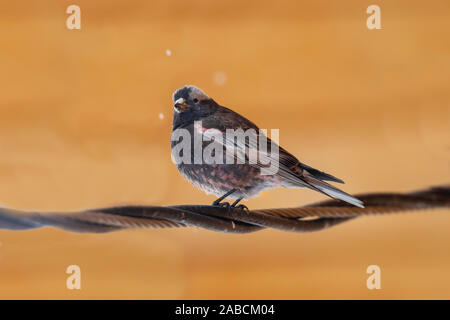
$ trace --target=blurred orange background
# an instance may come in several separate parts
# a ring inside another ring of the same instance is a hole
[[[215,0],[103,1],[78,0],[74,1],[0,1],[0,202],[3,206],[26,210],[72,210],[121,204],[208,204],[215,199],[196,189],[181,177],[171,160],[169,143],[172,117],[172,91],[186,84],[195,84],[220,103],[237,111],[264,128],[280,128],[280,144],[306,163],[344,179],[346,192],[407,191],[450,182],[450,107],[450,1],[262,1]],[[296,234],[270,230],[244,235],[227,235],[193,228],[132,230],[108,234],[75,234],[49,228],[18,232],[0,230],[0,298],[21,298],[242,299],[361,298],[365,299],[450,298],[450,211],[441,210],[362,218],[318,233]],[[246,203],[250,208],[292,207],[324,199],[323,195],[307,190],[280,189],[266,192]],[[66,268],[73,263],[82,267],[82,290],[66,290]],[[375,263],[381,267],[381,290],[366,289],[366,267]],[[81,30],[66,29],[67,7],[73,3],[81,7]],[[372,4],[380,5],[382,30],[368,30],[366,8]]]

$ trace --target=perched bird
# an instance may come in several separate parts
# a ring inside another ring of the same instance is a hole
[[[259,163],[240,162],[230,163],[224,161],[220,163],[194,162],[194,139],[191,139],[191,148],[182,151],[191,153],[188,158],[192,161],[177,163],[177,167],[181,174],[195,186],[208,193],[213,193],[219,197],[212,205],[231,206],[226,202],[221,202],[226,198],[236,199],[231,207],[247,208],[243,205],[237,206],[240,200],[256,196],[262,191],[278,187],[297,188],[306,187],[359,207],[364,208],[363,202],[331,185],[324,181],[345,182],[331,175],[313,168],[300,162],[296,157],[277,145],[279,154],[277,159],[278,163],[278,170],[272,174],[262,174],[261,170],[264,166]],[[225,137],[227,129],[242,130],[254,129],[260,135],[258,127],[246,118],[231,110],[218,104],[201,90],[194,86],[184,86],[173,93],[174,111],[172,134],[181,128],[193,135],[212,131],[222,133]],[[238,144],[225,138],[222,142],[225,147],[233,147],[242,150],[237,150],[236,154],[240,152],[248,157],[248,151],[242,149],[256,147],[248,143],[244,144]],[[176,147],[178,141],[171,139],[172,155],[179,151]],[[202,147],[206,147],[212,141],[202,141]],[[266,138],[269,144],[274,142]]]

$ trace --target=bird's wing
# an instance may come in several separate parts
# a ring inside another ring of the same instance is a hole
[[[218,115],[217,114],[213,117],[208,117],[204,119],[202,124],[204,128],[215,128],[225,134],[226,129],[240,129],[244,130],[253,129],[256,131],[256,139],[260,139],[260,132],[258,126],[244,117],[230,109],[222,107]],[[331,181],[340,183],[344,183],[344,181],[332,175],[309,166],[301,162],[293,155],[264,135],[264,137],[267,141],[268,151],[270,154],[272,143],[278,147],[279,151],[279,163],[283,171],[292,171],[299,175],[305,170],[316,179],[327,181]],[[234,143],[234,146],[241,148],[248,148],[257,149],[257,145],[249,145],[249,143],[239,146]],[[217,116],[220,116],[220,122],[216,121]]]
[[[340,183],[344,183],[344,181],[332,175],[311,167],[305,164],[300,162],[297,158],[287,151],[281,147],[279,147],[280,159],[280,163],[282,163],[286,166],[290,168],[294,171],[299,173],[301,175],[305,170],[312,176],[317,179],[325,181],[331,181]]]
[[[253,129],[257,131],[259,130],[258,126],[246,118],[237,113],[232,110],[225,107],[221,107],[217,112],[209,116],[202,119],[202,123],[205,128],[215,128],[223,132],[224,132],[228,129],[240,129],[244,130]],[[219,119],[221,121],[216,121]]]
[[[307,187],[329,196],[352,204],[360,207],[364,207],[362,202],[341,190],[323,181],[328,180],[339,182],[343,182],[342,180],[301,163],[292,155],[270,139],[254,124],[245,118],[229,109],[224,109],[220,114],[213,117],[207,117],[202,120],[202,133],[212,139],[213,137],[215,142],[223,145],[227,151],[227,155],[235,159],[237,163],[245,163],[260,169],[263,175],[275,175],[281,178],[292,186]],[[237,139],[226,134],[226,129],[241,129],[245,131],[253,128],[253,132],[248,135],[252,138]],[[222,135],[221,141],[216,141],[214,131],[209,129],[214,129],[219,131]],[[266,148],[259,147],[262,141],[265,141]],[[217,121],[217,116],[221,116],[221,121]],[[232,117],[227,116],[227,113],[232,113]],[[252,162],[251,159],[258,159]]]
[[[274,173],[296,185],[309,186],[301,178],[305,169],[312,177],[321,180],[326,180],[339,182],[343,181],[331,175],[313,168],[302,163],[294,156],[266,136],[264,132],[260,131],[259,127],[249,120],[228,108],[222,107],[219,113],[207,118],[202,119],[203,134],[212,138],[215,132],[206,129],[215,129],[222,133],[224,137],[223,141],[216,141],[223,144],[227,148],[236,150],[234,157],[237,160],[248,162],[251,153],[257,154],[258,158],[268,158],[263,163],[258,161],[254,166],[268,170],[267,163],[271,161],[277,161],[278,167]],[[241,129],[245,131],[253,128],[255,135],[253,139],[247,139],[243,141],[237,141],[225,135],[227,129],[232,129],[236,130]],[[258,144],[261,138],[266,141],[267,152],[258,148]],[[278,149],[273,151],[276,153],[272,153],[272,148]],[[217,117],[220,117],[220,121],[217,121]],[[277,155],[279,157],[274,159]]]

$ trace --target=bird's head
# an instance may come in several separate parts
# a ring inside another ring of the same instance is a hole
[[[176,90],[173,95],[174,109],[174,127],[178,126],[198,120],[216,111],[217,105],[213,100],[200,89],[192,85],[188,85]]]

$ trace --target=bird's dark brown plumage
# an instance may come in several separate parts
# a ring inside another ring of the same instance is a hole
[[[297,158],[284,149],[275,144],[279,151],[278,169],[274,174],[262,175],[261,171],[264,165],[259,162],[251,164],[247,162],[243,164],[237,162],[230,164],[225,162],[208,164],[202,157],[200,163],[194,163],[194,139],[192,139],[191,150],[191,163],[176,163],[180,173],[195,186],[206,192],[221,196],[225,194],[229,197],[240,200],[249,198],[257,195],[262,191],[273,188],[282,187],[295,188],[306,187],[363,208],[363,203],[359,200],[324,181],[343,183],[343,181],[329,174],[313,168],[300,162]],[[203,135],[212,130],[223,134],[225,138],[222,142],[225,147],[230,145],[238,149],[255,148],[248,143],[243,146],[226,139],[226,133],[227,129],[255,130],[258,140],[260,135],[259,129],[254,123],[228,108],[221,106],[195,86],[186,86],[177,90],[173,95],[174,107],[173,130],[183,129],[188,131],[192,137],[196,135]],[[204,149],[209,145],[210,141],[204,141],[202,145]],[[172,140],[172,151],[179,142]],[[269,148],[272,142],[269,138],[266,138]],[[249,151],[241,150],[245,155]]]

